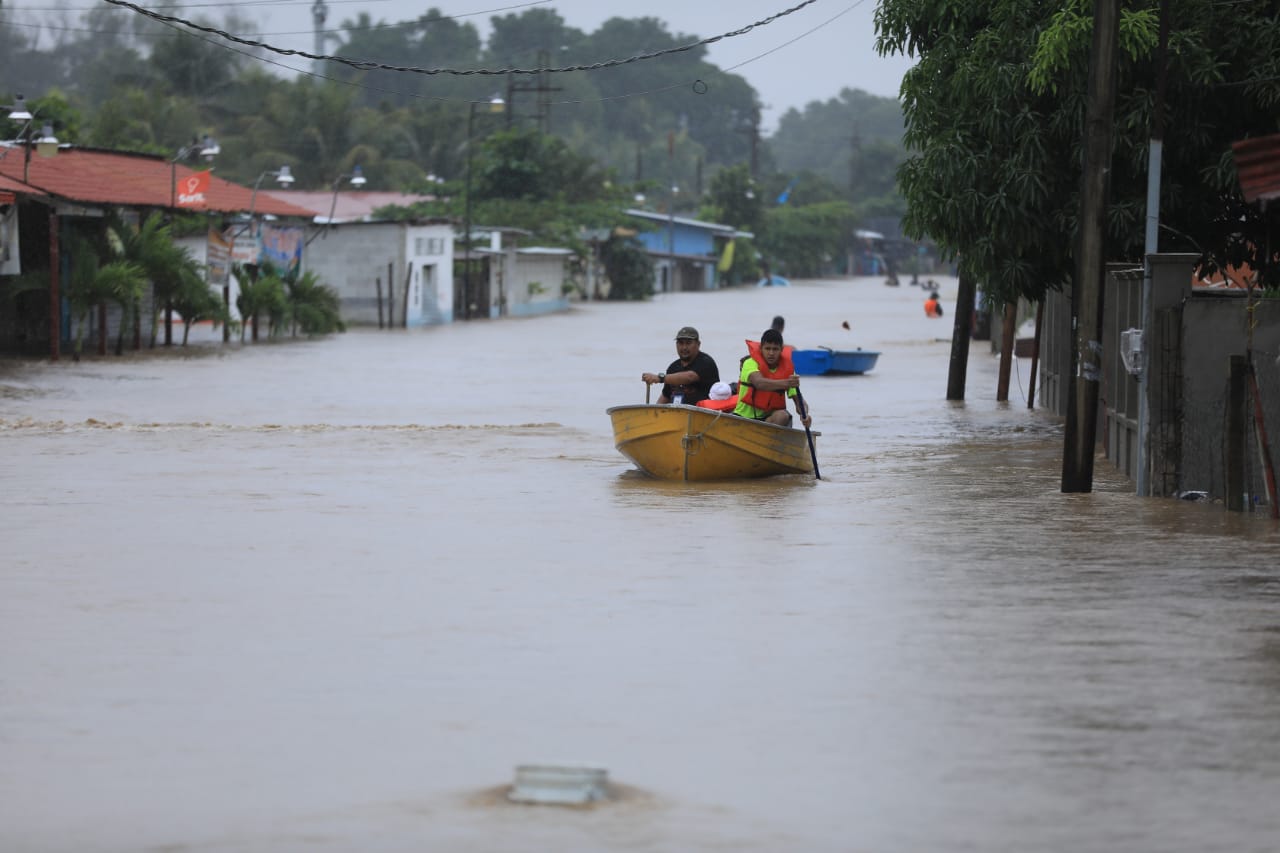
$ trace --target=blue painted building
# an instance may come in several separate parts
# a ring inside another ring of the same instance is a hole
[[[638,209],[627,209],[627,214],[648,224],[648,228],[639,232],[637,237],[655,263],[654,293],[713,290],[718,288],[717,264],[727,244],[736,236],[750,236],[730,226]]]

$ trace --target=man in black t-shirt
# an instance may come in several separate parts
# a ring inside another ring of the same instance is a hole
[[[648,385],[662,383],[662,391],[656,403],[661,404],[673,403],[691,405],[709,398],[711,386],[720,381],[718,367],[712,357],[700,351],[700,341],[697,330],[689,325],[680,329],[676,336],[676,346],[678,357],[661,373],[642,373],[642,380]]]

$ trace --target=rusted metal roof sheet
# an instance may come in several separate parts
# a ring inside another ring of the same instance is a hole
[[[1234,157],[1240,184],[1246,202],[1270,201],[1280,197],[1280,134],[1244,140],[1232,144]]]
[[[63,146],[53,158],[34,154],[25,162],[24,152],[12,152],[0,162],[0,178],[7,177],[29,194],[42,194],[78,204],[129,207],[174,208],[174,184],[196,171],[158,156]],[[205,205],[197,210],[231,213],[246,212],[252,207],[255,213],[309,219],[314,215],[309,210],[260,193],[254,201],[253,190],[211,175]]]
[[[259,191],[260,200],[264,195],[310,210],[319,221],[329,221],[331,210],[334,224],[371,219],[375,210],[393,205],[407,207],[419,202],[432,201],[437,198],[433,195],[378,191],[341,190],[336,194],[331,190],[320,191],[268,189],[264,188]]]

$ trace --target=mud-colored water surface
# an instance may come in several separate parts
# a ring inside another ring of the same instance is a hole
[[[659,297],[646,304],[585,304],[564,315],[406,331],[357,330],[331,339],[53,363],[0,362],[0,849],[17,853],[116,851],[983,851],[1266,851],[1280,840],[1280,531],[1264,514],[1228,515],[1220,506],[1136,497],[1100,460],[1092,494],[1060,494],[1062,425],[1025,405],[1028,362],[1020,363],[1009,404],[995,404],[996,361],[975,342],[964,404],[944,401],[955,280],[943,280],[947,318],[926,319],[920,289],[863,279]],[[666,368],[677,328],[692,323],[726,375],[775,313],[786,316],[788,343],[881,350],[878,366],[866,376],[805,378],[822,476],[720,484],[659,483],[639,476],[613,448],[606,407],[645,399],[640,373]],[[519,763],[599,764],[625,795],[585,810],[511,805],[499,793]]]

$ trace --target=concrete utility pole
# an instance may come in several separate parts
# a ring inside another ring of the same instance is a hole
[[[313,53],[317,55],[324,55],[327,36],[323,28],[327,17],[328,7],[324,0],[315,0],[311,9],[313,18],[314,30]],[[314,73],[322,75],[324,68],[324,60],[314,60]]]
[[[1151,256],[1158,252],[1158,235],[1164,125],[1164,103],[1167,84],[1167,48],[1169,24],[1169,0],[1161,0],[1160,6],[1157,83],[1149,145],[1147,205],[1144,251],[1144,275],[1141,300],[1141,320],[1146,348],[1152,339],[1153,314],[1152,309],[1152,281]],[[1139,441],[1136,483],[1136,495],[1150,496],[1150,403],[1151,389],[1148,369],[1144,368],[1138,375],[1139,391],[1138,433]]]
[[[955,311],[946,400],[961,401],[965,398],[967,363],[969,355],[971,334],[971,324],[976,298],[976,285],[973,277],[961,271],[958,284],[958,291]]]
[[[1105,275],[1105,215],[1108,199],[1115,89],[1115,76],[1118,33],[1118,0],[1094,0],[1094,18],[1085,131],[1085,148],[1081,190],[1081,206],[1073,288],[1073,327],[1074,339],[1066,419],[1061,492],[1091,492],[1096,441],[1098,393],[1101,376],[1101,332],[1104,303],[1102,283]]]

